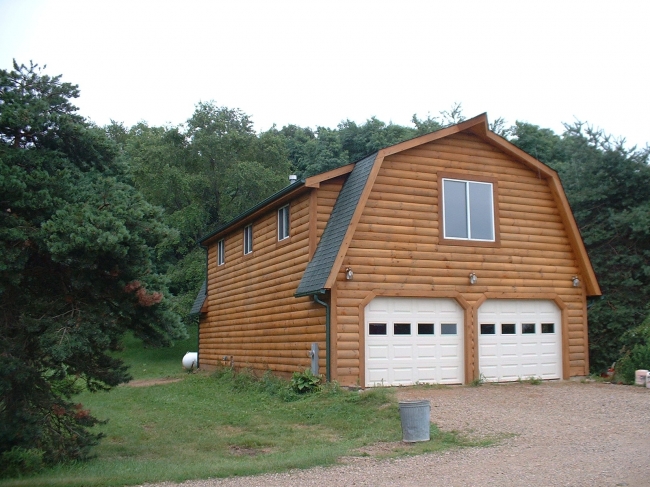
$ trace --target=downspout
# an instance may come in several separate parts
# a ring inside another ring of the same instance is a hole
[[[325,324],[326,328],[326,381],[330,382],[331,375],[330,372],[330,305],[325,302],[320,300],[316,294],[313,294],[313,298],[315,302],[325,307],[326,311],[326,320]]]
[[[207,300],[208,288],[208,274],[209,256],[208,247],[201,244],[198,245],[205,251],[206,260],[205,273],[205,283],[206,285],[205,294]],[[200,362],[200,326],[201,314],[199,309],[197,328],[197,362],[196,367],[198,370]]]

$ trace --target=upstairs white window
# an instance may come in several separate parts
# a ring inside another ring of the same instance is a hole
[[[290,234],[290,220],[289,205],[286,205],[278,210],[278,241],[284,240],[288,238]]]
[[[217,261],[219,266],[224,264],[225,262],[225,244],[224,239],[222,239],[218,241],[217,248]]]
[[[253,251],[253,231],[252,225],[249,225],[244,228],[244,255],[249,254]]]
[[[493,183],[442,178],[443,234],[445,239],[450,239],[495,242]]]

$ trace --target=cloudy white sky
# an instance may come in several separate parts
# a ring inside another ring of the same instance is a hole
[[[363,122],[371,117],[408,125],[413,114],[434,116],[460,102],[467,118],[486,111],[491,121],[501,116],[511,123],[518,119],[561,131],[563,123],[580,119],[641,147],[650,142],[645,115],[650,112],[650,2],[646,1],[432,1],[198,1],[0,0],[0,68],[9,70],[13,58],[22,63],[47,64],[47,73],[79,85],[82,96],[76,101],[82,114],[102,126],[112,119],[130,125],[142,120],[154,125],[183,123],[191,115],[197,102],[213,100],[219,105],[241,109],[252,117],[257,131],[287,124],[334,127],[343,119]]]

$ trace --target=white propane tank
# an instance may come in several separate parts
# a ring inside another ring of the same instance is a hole
[[[650,388],[650,372],[648,372],[646,379],[646,386],[649,390]]]
[[[182,360],[182,364],[185,369],[190,370],[196,368],[198,360],[198,353],[196,352],[187,352],[183,358]]]
[[[648,375],[648,370],[642,369],[635,371],[635,385],[642,386],[646,386],[646,379]]]

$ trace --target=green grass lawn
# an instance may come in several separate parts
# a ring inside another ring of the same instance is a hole
[[[107,435],[94,451],[96,457],[88,461],[49,469],[35,476],[1,481],[0,486],[99,486],[124,485],[163,481],[180,481],[196,478],[237,476],[332,464],[343,455],[360,454],[355,449],[381,442],[398,442],[401,438],[399,414],[393,389],[377,389],[364,392],[351,392],[329,387],[318,393],[302,396],[291,394],[285,381],[269,376],[257,380],[247,373],[235,374],[228,369],[212,374],[200,373],[188,374],[182,370],[181,360],[186,351],[196,349],[196,329],[192,337],[170,349],[143,349],[138,341],[129,339],[121,355],[130,365],[135,379],[175,378],[179,381],[143,387],[121,386],[109,392],[82,394],[78,399],[99,418],[110,421],[100,429]],[[414,454],[469,444],[452,434],[440,432],[432,425],[432,441],[413,445],[397,444],[388,450],[390,455]]]

